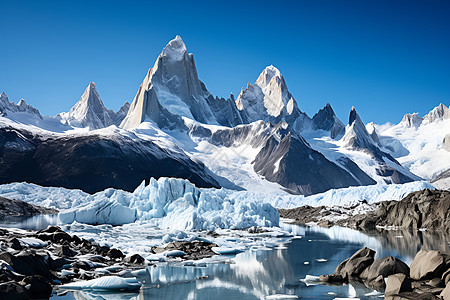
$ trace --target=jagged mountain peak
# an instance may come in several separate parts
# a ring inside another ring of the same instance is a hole
[[[187,54],[187,49],[185,44],[181,37],[178,34],[174,39],[169,42],[164,48],[161,54],[162,56],[167,57],[170,59],[177,60],[182,60],[185,54],[186,52]]]
[[[328,131],[330,131],[330,135],[333,139],[337,137],[343,133],[345,128],[344,124],[341,122],[335,114],[333,109],[329,103],[327,103],[324,108],[320,109],[312,118],[313,125],[313,129],[317,130],[318,129]]]
[[[281,72],[271,64],[261,72],[254,84],[248,83],[246,88],[242,89],[236,100],[236,107],[240,110],[244,120],[249,123],[260,120],[268,121],[276,123],[284,121],[291,125],[296,131],[300,131],[311,126],[311,119],[299,109],[296,101],[289,91]]]
[[[351,125],[353,124],[351,123],[357,122],[361,124],[363,124],[354,106],[352,106],[349,116],[349,120],[348,124]]]
[[[437,120],[450,118],[450,109],[442,103],[440,103],[440,104],[429,112],[424,118],[425,120],[426,118],[429,122],[433,122]]]
[[[268,85],[269,85],[273,78],[275,78],[278,82],[279,83],[284,82],[283,76],[282,76],[280,71],[275,67],[275,66],[271,65],[265,68],[261,73],[257,79],[255,83],[255,84],[259,85],[262,88]]]
[[[152,120],[161,127],[174,128],[180,124],[181,117],[186,117],[207,124],[220,124],[218,118],[213,111],[211,104],[213,102],[220,108],[216,107],[217,111],[222,111],[221,108],[228,105],[225,101],[215,103],[214,98],[203,83],[199,80],[193,55],[188,53],[182,38],[178,36],[169,42],[158,57],[153,67],[149,70],[140,87],[132,103],[128,114],[122,123],[121,127],[130,129],[138,126],[147,118]]]
[[[420,126],[423,120],[423,118],[417,115],[419,114],[416,113],[412,113],[414,114],[405,114],[400,123],[404,125],[405,127],[410,128],[412,127],[417,128]]]
[[[107,109],[104,105],[98,93],[94,82],[90,82],[77,103],[70,109],[68,113],[62,113],[58,115],[63,123],[66,123],[76,127],[88,127],[91,129],[97,129],[109,126],[113,124],[112,117],[113,112]]]

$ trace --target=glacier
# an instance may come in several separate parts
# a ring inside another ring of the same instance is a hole
[[[121,225],[136,222],[148,222],[163,229],[174,229],[196,231],[208,230],[213,231],[219,228],[226,229],[240,229],[255,226],[270,227],[279,225],[279,215],[275,208],[269,204],[230,197],[230,192],[225,189],[199,189],[187,180],[163,177],[158,180],[152,178],[146,187],[144,182],[132,193],[120,190],[108,189],[93,195],[85,194],[79,191],[75,193],[76,199],[69,208],[67,201],[70,197],[70,189],[61,194],[60,201],[55,203],[53,199],[49,201],[45,195],[49,195],[48,188],[43,187],[41,193],[37,185],[19,184],[5,185],[1,189],[4,195],[15,195],[15,198],[21,198],[26,201],[28,197],[16,197],[20,192],[11,193],[11,185],[19,187],[25,185],[24,194],[29,196],[31,188],[35,194],[44,194],[44,196],[35,196],[34,204],[45,203],[53,207],[62,209],[59,215],[60,223],[69,224],[75,222],[89,224],[102,224]]]
[[[400,200],[409,193],[427,188],[435,189],[430,183],[423,181],[412,182],[404,184],[382,184],[335,189],[322,193],[309,196],[284,194],[273,192],[262,193],[210,188],[198,188],[187,180],[163,177],[157,180],[152,178],[147,186],[144,181],[133,193],[111,188],[92,195],[79,190],[72,190],[63,188],[45,187],[27,183],[16,183],[0,185],[0,196],[21,200],[32,204],[55,208],[60,211],[59,218],[62,224],[82,223],[96,225],[101,224],[120,225],[132,223],[147,224],[166,230],[211,231],[222,229],[245,229],[253,226],[268,227],[279,226],[279,215],[276,208],[291,208],[305,205],[318,206],[352,206],[364,200],[371,203],[389,200]]]

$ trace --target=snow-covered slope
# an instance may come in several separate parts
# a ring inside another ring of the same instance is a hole
[[[445,137],[450,134],[450,120],[449,109],[445,105],[441,104],[422,118],[414,114],[408,116],[413,116],[414,120],[423,120],[414,122],[414,126],[410,126],[410,122],[405,122],[409,117],[405,116],[401,122],[397,125],[387,124],[376,126],[379,133],[380,141],[385,149],[389,149],[390,153],[404,166],[412,172],[428,180],[432,179],[450,168],[450,152],[445,149]]]
[[[250,124],[241,125],[231,128],[216,126],[212,127],[197,123],[186,124],[190,129],[189,133],[193,143],[198,145],[191,153],[201,159],[212,170],[231,180],[236,184],[251,190],[260,189],[264,182],[260,182],[262,175],[266,186],[268,181],[276,183],[291,193],[307,195],[324,191],[334,188],[353,186],[362,184],[356,177],[347,170],[326,159],[322,154],[312,149],[308,143],[285,123],[274,124],[262,121],[257,121]],[[355,165],[354,172],[362,176],[363,172]],[[376,183],[372,181],[364,184]]]
[[[304,113],[300,110],[296,101],[288,90],[284,78],[276,67],[270,65],[263,70],[253,85],[249,83],[244,91],[243,89],[236,100],[236,106],[241,112],[244,122],[253,122],[259,120],[269,121],[273,123],[278,123],[282,121],[287,123],[295,130],[299,132],[311,126],[311,119]]]
[[[347,156],[354,161],[369,175],[378,182],[395,183],[404,183],[416,180],[420,180],[420,178],[412,173],[401,165],[393,156],[380,147],[380,141],[373,124],[369,124],[370,134],[360,118],[354,107],[352,107],[349,118],[349,122],[345,130],[345,134],[339,142],[342,147],[348,150]]]
[[[94,82],[90,82],[80,99],[70,110],[68,113],[61,113],[57,116],[61,117],[61,122],[68,124],[74,127],[88,127],[91,129],[98,129],[107,127],[111,125],[119,125],[127,113],[129,108],[128,101],[121,107],[117,113],[105,107],[98,93]]]

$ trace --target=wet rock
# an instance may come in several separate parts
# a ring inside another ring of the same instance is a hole
[[[27,300],[30,298],[30,294],[28,290],[24,287],[18,283],[14,281],[8,281],[10,282],[1,283],[0,286],[0,299],[5,299],[23,300]]]
[[[344,261],[336,267],[334,275],[340,275],[344,278],[357,277],[367,268],[374,262],[375,251],[366,247],[364,247],[356,252],[348,259]]]
[[[411,292],[412,290],[411,282],[410,278],[406,277],[408,276],[404,274],[399,273],[401,274],[396,274],[388,276],[386,284],[385,295],[387,296],[398,295],[401,293],[407,292]]]
[[[50,271],[49,259],[48,255],[40,255],[33,251],[26,251],[24,250],[18,254],[14,255],[8,252],[4,252],[0,254],[0,260],[4,260],[6,262],[17,272],[21,274],[28,275],[41,275],[48,279],[53,277]]]
[[[65,258],[57,258],[55,259],[50,259],[50,269],[53,270],[59,270],[64,266],[72,263],[72,261]]]
[[[382,278],[386,278],[391,275],[395,274],[400,273],[404,274],[408,276],[410,272],[410,268],[405,263],[398,259],[391,256],[388,256],[375,260],[373,264],[361,273],[360,278],[367,281],[370,286],[373,281],[373,285],[377,287],[384,287],[384,280],[376,280],[380,275]]]
[[[77,252],[73,250],[68,246],[66,245],[64,245],[58,248],[57,249],[55,253],[56,253],[56,255],[63,257],[72,257],[78,254],[77,253]]]
[[[52,288],[49,282],[43,277],[39,275],[35,275],[31,276],[27,276],[19,283],[24,286],[30,285],[29,290],[30,293],[32,298],[37,298],[41,299],[48,298],[50,297],[52,292]]]
[[[13,238],[9,243],[10,247],[15,250],[22,250],[23,248],[20,242],[17,238]]]
[[[113,259],[121,259],[125,257],[125,255],[120,250],[115,248],[111,248],[107,253],[107,256]]]
[[[415,280],[430,279],[438,277],[440,278],[445,270],[445,257],[439,251],[429,250],[422,250],[418,252],[410,266],[410,277]]]
[[[143,257],[138,254],[135,254],[127,257],[125,257],[124,262],[132,264],[144,264],[145,260]]]
[[[319,281],[325,283],[342,283],[346,280],[340,275],[337,275],[331,274],[329,275],[320,275],[319,277]]]

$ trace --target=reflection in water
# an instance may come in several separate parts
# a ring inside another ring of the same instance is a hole
[[[307,286],[299,280],[308,275],[331,274],[337,265],[365,245],[377,251],[377,257],[392,255],[409,263],[420,248],[434,249],[449,252],[449,237],[426,232],[394,231],[377,231],[367,234],[352,229],[337,227],[330,228],[310,227],[282,224],[282,230],[301,236],[288,243],[266,250],[250,250],[231,257],[226,262],[197,265],[180,262],[174,263],[159,263],[146,269],[138,278],[144,285],[139,294],[77,292],[73,292],[55,299],[108,299],[112,300],[135,299],[213,299],[217,300],[248,299],[263,299],[268,295],[279,294],[296,295],[300,298],[331,299],[351,296],[363,299],[379,299],[379,295],[361,284],[355,284],[344,286],[329,286],[323,285]],[[45,228],[49,224],[56,224],[56,216],[39,216],[32,219],[6,223],[0,222],[4,226],[37,229]],[[111,227],[99,226],[91,230],[110,231]]]
[[[6,217],[0,220],[0,227],[15,228],[25,229],[30,230],[39,230],[47,228],[49,225],[53,225],[58,224],[58,214],[52,215],[39,215],[31,217]]]

